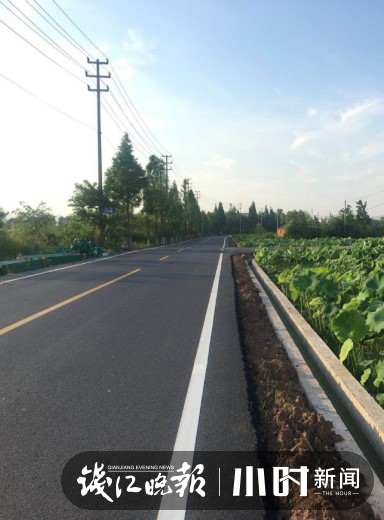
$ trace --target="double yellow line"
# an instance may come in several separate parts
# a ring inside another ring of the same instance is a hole
[[[4,328],[0,329],[0,336],[7,333],[28,323],[43,316],[60,308],[84,297],[95,292],[100,290],[128,277],[142,270],[140,269],[136,269],[125,274],[107,282],[97,286],[84,292],[78,294],[68,299],[58,303],[39,312],[27,317]]]

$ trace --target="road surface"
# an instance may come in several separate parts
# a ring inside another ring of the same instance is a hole
[[[158,511],[89,511],[76,508],[64,495],[61,488],[61,471],[72,456],[85,451],[174,451],[176,441],[179,449],[245,451],[256,449],[256,439],[248,406],[247,386],[236,322],[234,291],[229,250],[224,247],[224,237],[209,237],[164,247],[123,254],[82,264],[47,269],[0,279],[0,518],[5,520],[36,519],[157,519]],[[263,512],[188,511],[185,518],[263,518]],[[209,361],[201,378],[201,356]],[[175,511],[169,518],[178,518]]]

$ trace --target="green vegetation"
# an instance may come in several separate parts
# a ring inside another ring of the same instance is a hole
[[[356,377],[376,399],[380,404],[384,405],[384,238],[354,239],[343,239],[285,240],[258,240],[248,237],[243,243],[240,239],[240,245],[253,241],[256,245],[255,260],[279,286],[316,330]]]

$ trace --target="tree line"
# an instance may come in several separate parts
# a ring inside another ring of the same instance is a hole
[[[298,238],[302,237],[311,238],[323,236],[348,236],[355,237],[384,235],[384,222],[373,220],[368,215],[365,202],[357,201],[355,210],[348,204],[336,214],[322,219],[302,210],[285,211],[266,206],[258,210],[254,201],[246,212],[241,212],[234,205],[225,210],[221,201],[217,203],[212,211],[202,211],[188,180],[184,179],[179,188],[175,182],[170,182],[166,165],[162,158],[152,155],[144,169],[135,158],[128,134],[124,134],[111,166],[105,172],[103,189],[86,180],[75,185],[73,194],[69,201],[72,212],[70,216],[56,218],[46,204],[42,202],[35,209],[22,201],[11,217],[0,208],[0,259],[9,259],[26,254],[55,252],[60,245],[70,244],[76,237],[84,237],[105,248],[114,251],[167,243],[209,234],[233,234],[251,233],[262,237],[275,236],[278,228],[283,228],[286,237]]]

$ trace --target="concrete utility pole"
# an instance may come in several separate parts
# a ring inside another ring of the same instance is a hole
[[[347,202],[345,199],[344,204],[344,236],[346,233],[346,214]]]
[[[168,171],[172,171],[172,167],[168,166],[172,164],[172,161],[169,161],[169,158],[172,158],[172,155],[162,155],[163,158],[165,158],[165,167],[166,177],[166,181],[167,191],[169,187],[169,180]]]
[[[198,190],[196,191],[195,192],[195,196],[197,201],[197,205],[199,205],[199,200],[201,196],[201,192]],[[203,235],[203,216],[201,212],[201,229]]]
[[[88,73],[88,71],[85,72],[86,76],[92,78],[96,78],[96,88],[91,88],[88,84],[88,91],[95,91],[97,94],[97,121],[98,143],[98,188],[101,194],[102,190],[102,160],[101,137],[101,122],[100,99],[100,92],[109,92],[109,87],[103,88],[100,87],[100,78],[110,78],[112,74],[104,75],[100,75],[100,65],[107,65],[109,62],[107,58],[106,61],[97,60],[93,61],[87,58],[87,63],[96,65],[96,74],[93,75]]]
[[[242,207],[242,203],[240,202],[241,203],[237,203],[239,204],[239,208],[240,222],[240,234],[242,234],[242,228],[241,215]]]

